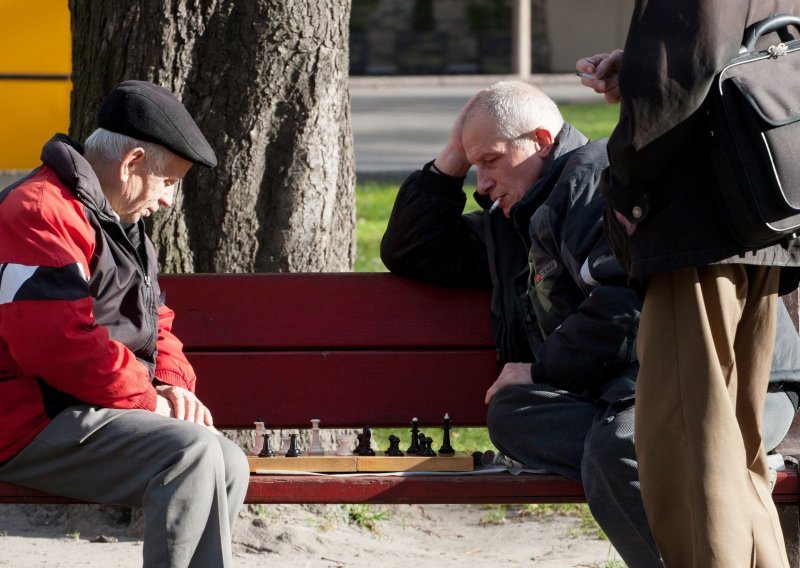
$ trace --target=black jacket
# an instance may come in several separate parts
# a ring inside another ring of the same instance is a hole
[[[704,117],[700,108],[710,88],[713,77],[738,52],[745,26],[778,12],[800,13],[800,3],[796,0],[657,0],[647,1],[637,0],[633,16],[634,25],[628,35],[620,75],[621,108],[620,121],[608,141],[610,168],[604,176],[601,190],[609,204],[638,226],[628,239],[610,214],[607,219],[609,238],[613,240],[615,252],[634,277],[692,266],[723,262],[784,266],[800,266],[800,241],[796,240],[758,250],[748,250],[736,244],[727,229],[714,200],[716,179],[712,175],[705,139]],[[795,270],[782,274],[782,293],[796,284],[790,280]],[[768,34],[758,46],[776,42],[777,34]]]
[[[484,210],[463,215],[466,196],[462,190],[463,180],[431,172],[430,163],[410,176],[400,188],[381,247],[382,260],[393,273],[442,285],[492,288],[492,325],[500,362],[532,362],[535,381],[596,396],[611,392],[616,399],[631,394],[633,373],[623,373],[633,364],[632,335],[636,329],[629,316],[638,315],[637,298],[625,285],[620,267],[607,271],[614,288],[609,298],[591,292],[590,287],[571,280],[587,258],[599,262],[595,276],[604,279],[606,274],[602,268],[614,263],[597,239],[602,240],[601,210],[596,191],[600,173],[606,165],[604,142],[589,142],[580,132],[565,124],[537,182],[511,210],[510,220],[499,212],[488,214],[489,199],[475,195]],[[547,279],[548,289],[542,298],[536,299],[536,311],[528,297],[530,229],[534,214],[547,202],[541,223],[559,225],[558,216],[575,236],[562,239],[561,227],[532,229],[536,243],[534,261],[541,264],[549,249],[560,268]],[[610,390],[608,380],[624,374],[628,388]],[[552,241],[543,232],[554,231],[559,237]],[[609,312],[616,310],[625,315],[619,319]],[[550,250],[552,244],[556,249],[576,247],[570,250]]]

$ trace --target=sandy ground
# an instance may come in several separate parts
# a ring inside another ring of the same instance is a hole
[[[607,540],[598,538],[595,531],[581,528],[580,518],[555,514],[544,517],[521,514],[519,507],[503,511],[479,506],[410,505],[396,506],[372,506],[365,509],[329,506],[249,506],[241,514],[234,533],[235,560],[238,567],[337,568],[409,568],[487,567],[525,565],[540,568],[572,568],[577,567],[616,568],[624,566]],[[91,506],[38,506],[2,505],[0,509],[0,567],[64,567],[131,568],[141,566],[141,519],[138,513],[115,508]],[[350,513],[365,522],[376,516],[374,529],[370,530],[349,519]]]

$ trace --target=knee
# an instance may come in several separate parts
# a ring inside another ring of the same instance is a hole
[[[225,469],[225,475],[228,485],[240,485],[246,486],[249,482],[250,470],[249,463],[245,454],[238,445],[226,438],[219,436],[217,440],[221,451]]]
[[[491,439],[496,446],[504,445],[504,442],[514,437],[519,435],[519,429],[514,426],[514,410],[517,406],[514,402],[515,398],[514,387],[506,387],[501,389],[492,397],[487,410],[487,428]]]
[[[582,476],[583,480],[602,479],[607,479],[613,484],[615,479],[625,483],[629,482],[632,477],[636,477],[637,464],[636,460],[632,429],[623,424],[615,424],[604,420],[595,426],[586,438],[582,463]]]

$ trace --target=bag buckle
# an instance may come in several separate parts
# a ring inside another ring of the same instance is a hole
[[[780,56],[784,56],[788,51],[788,46],[784,43],[778,43],[780,44],[770,46],[767,50],[771,57],[775,59]]]

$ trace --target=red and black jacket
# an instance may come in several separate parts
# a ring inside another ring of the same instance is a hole
[[[57,135],[46,144],[42,153],[43,165],[22,180],[0,192],[0,417],[0,463],[9,459],[29,444],[59,411],[78,403],[110,408],[155,410],[156,400],[153,379],[194,390],[195,375],[170,327],[174,314],[161,301],[154,250],[141,221],[127,228],[121,225],[102,192],[95,173],[83,157],[80,145],[63,135]]]

